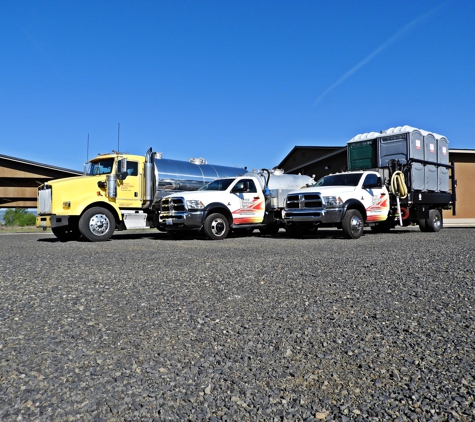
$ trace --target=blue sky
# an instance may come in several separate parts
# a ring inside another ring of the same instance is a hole
[[[139,1],[53,1],[2,0],[0,4],[0,94],[0,153],[67,168],[81,170],[86,158],[117,149],[120,122],[120,150],[143,155],[150,146],[167,158],[205,157],[209,163],[257,168],[271,168],[279,164],[295,145],[343,145],[355,135],[407,124],[447,136],[451,148],[475,148],[475,0],[428,1],[366,1],[362,0],[308,1]]]

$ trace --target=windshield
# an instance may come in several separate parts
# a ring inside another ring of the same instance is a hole
[[[357,186],[360,180],[363,173],[341,173],[343,174],[338,174],[325,176],[317,181],[314,186]]]
[[[89,168],[87,172],[87,175],[93,175],[110,174],[112,171],[114,160],[113,158],[108,158],[103,160],[95,161],[90,163]]]
[[[206,185],[203,186],[198,190],[224,191],[231,185],[231,183],[235,180],[233,179],[218,179],[211,182]]]

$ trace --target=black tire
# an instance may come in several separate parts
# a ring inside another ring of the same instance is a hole
[[[274,235],[278,233],[280,229],[279,225],[277,224],[270,224],[265,227],[259,228],[260,233],[263,235]]]
[[[111,212],[106,209],[99,207],[93,207],[93,208],[86,210],[79,220],[79,232],[88,240],[93,242],[109,240],[115,230],[115,219]]]
[[[63,227],[58,227],[52,228],[52,231],[55,236],[61,241],[70,241],[80,239],[78,238],[82,235],[81,234],[78,227],[77,226],[71,227],[73,226],[61,226]]]
[[[442,214],[441,214],[440,210],[436,209],[433,209],[429,210],[429,218],[425,220],[425,227],[427,232],[439,232],[443,226]]]
[[[421,232],[427,232],[428,230],[426,224],[426,220],[424,219],[420,219],[419,221],[418,219],[418,224]]]
[[[176,240],[181,240],[185,239],[187,235],[186,231],[172,230],[168,230],[167,233],[171,239]]]
[[[219,213],[215,213],[208,216],[205,221],[203,227],[206,237],[212,240],[221,240],[226,238],[229,232],[229,223],[226,217]]]
[[[349,209],[345,214],[342,221],[342,229],[346,237],[352,239],[357,239],[361,237],[363,233],[364,227],[364,221],[361,214],[358,210],[354,209]]]

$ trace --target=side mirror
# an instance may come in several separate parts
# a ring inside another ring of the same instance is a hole
[[[127,158],[122,158],[124,159],[119,160],[118,164],[117,173],[117,179],[120,180],[124,180],[126,179],[128,175],[127,170]]]
[[[379,176],[376,183],[371,183],[365,184],[363,185],[363,189],[380,188],[382,188],[382,180]]]

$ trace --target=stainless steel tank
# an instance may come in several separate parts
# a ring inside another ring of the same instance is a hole
[[[275,209],[284,207],[284,202],[287,195],[289,193],[307,186],[313,185],[315,182],[312,177],[305,175],[285,174],[281,169],[275,169],[271,171],[264,170],[258,173],[259,179],[261,183],[261,187],[263,190],[266,182],[269,190],[271,203],[271,208]],[[254,175],[257,173],[249,173]]]
[[[274,169],[267,172],[269,170],[262,170],[258,172],[249,172],[245,174],[256,176],[259,176],[260,185],[263,190],[266,183],[269,190],[276,189],[285,189],[296,190],[306,186],[316,183],[312,177],[306,175],[284,174],[283,170],[278,169]]]
[[[175,191],[194,191],[217,178],[229,177],[233,177],[245,174],[247,170],[242,168],[208,164],[204,159],[190,159],[190,161],[182,161],[162,158],[158,155],[154,154],[152,159],[154,170],[154,182],[155,188],[154,203],[157,203],[163,197]]]

